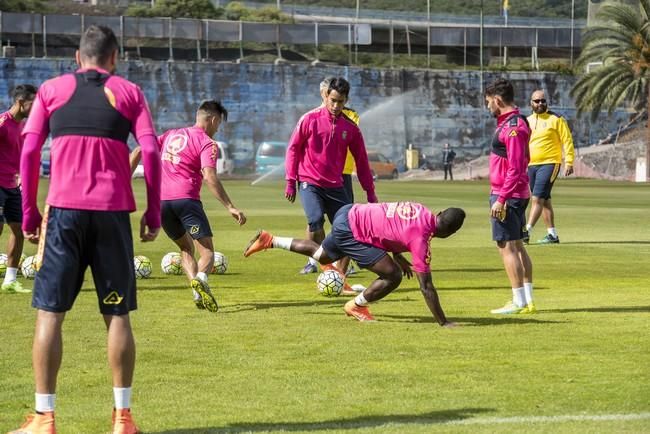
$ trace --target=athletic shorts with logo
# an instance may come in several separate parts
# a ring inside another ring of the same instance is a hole
[[[324,216],[327,215],[329,222],[333,223],[336,214],[340,208],[351,203],[351,201],[345,188],[325,188],[304,182],[299,182],[299,192],[304,211],[307,218],[310,232],[314,232],[323,229],[325,220]]]
[[[529,199],[512,198],[507,200],[505,206],[506,215],[503,221],[497,218],[491,217],[492,233],[492,237],[494,241],[507,241],[522,240],[525,229],[526,222],[525,213]],[[498,197],[497,195],[490,195],[490,208],[495,203]]]
[[[162,225],[163,229],[169,238],[173,240],[179,239],[187,232],[194,239],[199,239],[213,236],[208,218],[203,208],[201,201],[193,199],[177,199],[175,200],[162,200]]]
[[[84,282],[85,270],[90,267],[96,290],[100,313],[107,315],[123,315],[137,308],[136,291],[133,256],[133,243],[129,213],[125,211],[99,211],[79,210],[50,207],[44,218],[47,222],[45,231],[41,233],[43,245],[42,264],[35,277],[32,306],[39,309],[51,312],[65,312],[71,309]]]
[[[561,165],[559,164],[541,164],[539,165],[532,165],[528,167],[528,173],[530,189],[533,196],[543,199],[551,199],[551,191],[554,183],[559,173]]]

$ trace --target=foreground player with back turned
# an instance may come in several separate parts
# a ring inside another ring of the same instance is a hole
[[[465,212],[459,208],[449,208],[435,215],[420,203],[397,202],[387,203],[346,205],[337,212],[333,222],[331,231],[320,245],[313,241],[274,236],[266,231],[260,231],[253,239],[244,253],[245,257],[269,248],[279,248],[314,258],[322,264],[329,264],[347,255],[360,266],[376,273],[378,277],[360,294],[345,304],[344,309],[347,315],[362,321],[375,321],[367,305],[383,298],[399,286],[403,274],[410,278],[415,270],[425,301],[434,318],[441,326],[454,327],[454,323],[448,321],[441,307],[429,266],[431,258],[429,241],[434,237],[446,238],[458,231],[464,222]],[[403,256],[403,252],[411,252],[413,265]]]
[[[160,157],[150,113],[143,92],[134,84],[114,74],[118,56],[117,38],[109,27],[90,25],[83,34],[75,57],[81,69],[45,82],[39,90],[24,131],[25,139],[20,168],[23,185],[23,230],[28,241],[39,242],[39,252],[42,262],[34,283],[32,306],[37,309],[35,334],[33,344],[33,366],[35,377],[35,412],[16,433],[56,434],[54,414],[57,378],[62,359],[62,327],[67,311],[71,309],[83,283],[86,267],[91,268],[99,305],[107,330],[107,357],[112,373],[114,401],[113,434],[133,434],[139,432],[130,413],[131,388],[135,364],[135,344],[128,313],[137,308],[133,255],[133,243],[129,213],[135,210],[129,163],[128,134],[133,133],[142,148],[148,207],[140,222],[141,241],[154,241],[160,228]],[[49,132],[52,137],[51,159],[52,168],[43,229],[38,229],[42,219],[37,206],[37,195],[41,147]]]

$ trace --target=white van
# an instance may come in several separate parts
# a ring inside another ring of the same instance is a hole
[[[228,146],[226,142],[216,141],[218,149],[217,170],[217,175],[224,175],[222,174],[230,175],[233,173],[234,167],[234,160],[231,159],[228,152]],[[144,168],[141,162],[136,168],[133,174],[133,178],[140,178],[144,177]]]
[[[217,169],[217,174],[219,175],[223,174],[232,175],[234,168],[234,160],[230,156],[228,150],[228,144],[225,142],[217,141],[218,150]]]

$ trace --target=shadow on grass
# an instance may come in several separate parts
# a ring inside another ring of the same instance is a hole
[[[457,291],[489,290],[504,290],[505,286],[501,285],[499,286],[471,286],[455,287],[451,286],[440,287],[436,286],[436,290],[440,292]],[[400,287],[394,292],[399,293],[416,292],[420,292],[420,288],[416,286],[412,287]],[[543,290],[549,288],[542,286],[535,286],[535,290]]]
[[[390,424],[436,425],[468,419],[480,414],[494,411],[493,409],[481,408],[463,408],[465,409],[433,411],[421,414],[405,414],[374,416],[366,416],[317,422],[291,422],[257,423],[241,423],[231,424],[221,427],[187,428],[180,428],[175,430],[155,431],[159,434],[210,434],[226,432],[231,433],[243,432],[296,431],[350,430],[355,430],[367,428],[378,428]]]
[[[334,298],[327,298],[323,297],[322,299],[306,300],[293,302],[289,301],[269,302],[254,302],[234,304],[227,307],[227,310],[220,310],[220,313],[238,313],[243,311],[262,310],[276,308],[286,308],[297,307],[297,308],[313,306],[342,307],[346,299]]]
[[[443,272],[454,272],[473,273],[504,272],[503,268],[464,268],[460,269],[432,269],[432,273]]]
[[[650,306],[608,306],[606,307],[587,307],[583,308],[549,309],[544,309],[543,312],[554,313],[570,313],[587,312],[596,313],[600,312],[607,313],[628,313],[633,312],[646,313],[650,313]]]
[[[524,324],[547,324],[564,323],[567,321],[545,320],[530,317],[516,316],[500,316],[498,317],[448,317],[448,320],[457,323],[462,327],[492,326],[499,325]],[[379,322],[394,322],[417,323],[436,323],[435,319],[431,316],[411,316],[383,314],[375,316]]]

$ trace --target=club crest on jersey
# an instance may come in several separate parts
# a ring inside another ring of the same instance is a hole
[[[347,139],[347,131],[343,131],[342,134],[342,139],[345,140]]]
[[[516,130],[512,130],[509,134],[510,137],[516,137],[518,134]]]
[[[408,202],[397,202],[388,204],[388,208],[386,214],[387,218],[392,218],[396,215],[403,220],[413,220],[418,218],[423,208],[419,205]]]
[[[188,137],[182,134],[175,134],[168,138],[165,142],[165,147],[162,156],[162,161],[169,161],[174,164],[178,164],[181,160],[178,155],[187,145]]]

